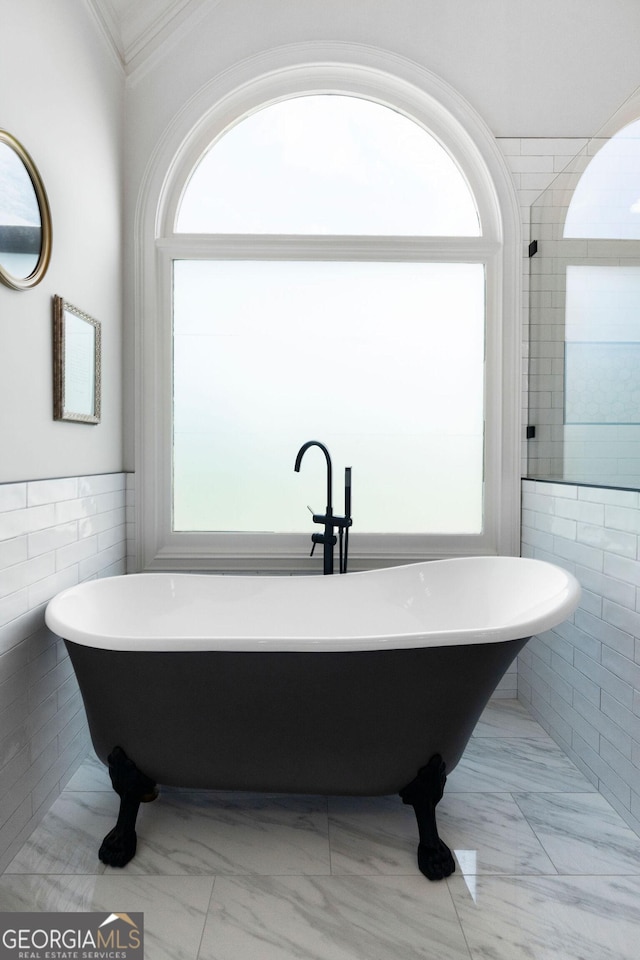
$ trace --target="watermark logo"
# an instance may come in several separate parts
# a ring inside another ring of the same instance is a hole
[[[16,912],[0,914],[0,960],[144,960],[144,949],[143,913],[38,913]]]

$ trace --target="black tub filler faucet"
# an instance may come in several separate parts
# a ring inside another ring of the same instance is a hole
[[[327,467],[327,493],[325,514],[313,514],[313,522],[324,525],[324,533],[312,533],[312,556],[318,542],[323,544],[323,572],[325,575],[334,573],[334,547],[337,541],[334,531],[337,527],[339,534],[339,573],[347,573],[349,528],[352,524],[351,509],[351,467],[345,467],[344,516],[334,515],[332,504],[332,464],[330,455],[325,445],[315,440],[311,440],[303,444],[296,457],[294,471],[299,472],[303,456],[309,447],[316,446],[320,448],[325,455]]]

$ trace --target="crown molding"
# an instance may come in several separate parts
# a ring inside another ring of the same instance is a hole
[[[199,6],[207,0],[166,0],[151,2],[147,0],[138,0],[138,2],[130,5],[121,21],[126,64],[130,64],[144,53],[147,47],[156,45],[158,39],[171,33],[177,22],[189,15],[189,9],[194,5]]]
[[[129,81],[134,84],[150,69],[161,60],[165,53],[189,33],[196,28],[198,23],[208,15],[220,4],[223,0],[180,0],[170,6],[161,22],[158,18],[152,26],[136,41],[135,46],[127,50],[126,68]]]
[[[110,0],[83,0],[85,7],[100,31],[112,56],[121,70],[125,70],[125,63],[119,22],[111,4]]]
[[[165,50],[174,44],[200,20],[218,6],[222,0],[83,0],[128,78],[141,73],[160,58]]]

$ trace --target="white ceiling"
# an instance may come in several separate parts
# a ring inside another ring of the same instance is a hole
[[[210,79],[208,53],[203,45],[217,45],[215,62],[222,65],[227,57],[247,56],[268,44],[331,38],[389,47],[428,67],[469,101],[498,136],[579,137],[594,136],[638,84],[637,38],[640,27],[640,0],[535,0],[448,0],[308,0],[158,0],[72,0],[83,3],[96,20],[133,87],[175,46],[194,47],[193,75],[203,83]],[[209,16],[218,5],[226,7],[227,17]],[[582,16],[584,5],[589,6],[589,17]],[[171,84],[182,82],[174,73]]]
[[[205,7],[215,6],[220,0],[87,0],[100,21],[124,66],[130,70],[141,63],[173,33]]]

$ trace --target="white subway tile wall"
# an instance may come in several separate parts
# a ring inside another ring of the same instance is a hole
[[[125,515],[126,521],[126,541],[127,545],[126,556],[126,567],[127,573],[133,573],[137,572],[136,516],[135,512],[136,494],[136,479],[135,474],[130,473],[126,475]]]
[[[45,605],[58,591],[82,581],[126,572],[127,535],[132,533],[133,494],[130,478],[123,473],[0,484],[0,870],[44,814],[88,751],[89,737],[81,698],[64,644],[44,626]]]
[[[555,629],[532,639],[518,659],[518,698],[527,705],[535,717],[635,831],[640,833],[640,493],[632,491],[525,480],[523,484],[522,519],[522,554],[556,563],[574,573],[583,587],[582,603],[572,618]]]

